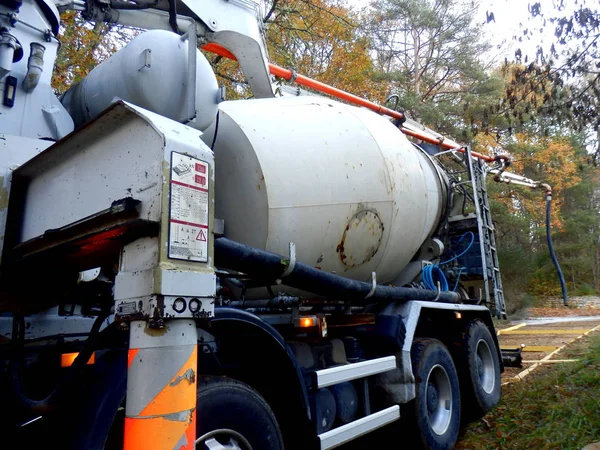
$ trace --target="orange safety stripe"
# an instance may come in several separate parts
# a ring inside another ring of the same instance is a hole
[[[180,450],[193,450],[195,446],[194,438],[195,432],[195,420],[195,411],[191,410],[186,420],[173,420],[162,417],[136,418],[125,418],[125,431],[124,450],[169,450],[173,449]],[[184,445],[178,445],[183,439]]]
[[[197,437],[196,434],[196,410],[194,410],[192,415],[192,419],[187,428],[185,433],[186,435],[186,444],[178,449],[176,450],[191,450],[195,449],[195,441]]]
[[[139,348],[134,348],[136,349],[129,349],[128,354],[128,363],[127,365],[128,369],[130,368],[133,362],[133,361],[139,350]]]
[[[141,411],[140,416],[154,416],[175,413],[195,408],[196,404],[196,381],[197,359],[197,346],[195,346],[189,358],[176,374],[158,394],[155,398],[151,400],[145,408]]]

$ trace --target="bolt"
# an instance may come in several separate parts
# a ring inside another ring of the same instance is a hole
[[[164,320],[159,318],[160,319],[150,319],[148,322],[148,327],[152,329],[162,329],[165,327]]]

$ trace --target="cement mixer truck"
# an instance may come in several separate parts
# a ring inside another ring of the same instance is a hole
[[[449,450],[455,444],[461,424],[485,414],[499,402],[503,363],[492,318],[506,316],[494,231],[486,190],[486,174],[524,184],[529,180],[507,173],[507,157],[481,155],[406,118],[404,113],[362,99],[268,62],[259,4],[249,0],[0,0],[0,381],[3,435],[15,448],[110,449],[223,449],[254,450],[362,448],[384,435],[388,446]],[[59,11],[78,10],[88,21],[114,23],[146,29],[58,99],[49,84],[59,44]],[[253,99],[229,101],[200,48],[238,61],[252,91]],[[281,79],[313,90],[291,89],[276,85]]]

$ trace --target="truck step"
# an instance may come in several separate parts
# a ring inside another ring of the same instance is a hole
[[[365,377],[392,370],[396,368],[396,356],[389,356],[356,363],[339,366],[321,370],[315,372],[316,382],[316,387],[319,389],[340,383]]]
[[[319,435],[321,450],[330,449],[337,447],[354,439],[384,426],[399,419],[400,417],[400,409],[397,404],[388,408],[359,419]]]

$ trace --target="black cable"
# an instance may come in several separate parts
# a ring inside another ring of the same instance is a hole
[[[276,8],[278,1],[279,0],[273,0],[273,1],[272,5],[270,9],[263,19],[263,23],[265,23],[269,21]]]
[[[546,195],[546,235],[549,252],[554,265],[558,275],[562,293],[564,306],[568,306],[568,299],[565,281],[564,277],[555,253],[553,247],[551,233],[551,224],[550,226],[551,218],[551,202],[552,198],[551,195]]]
[[[169,0],[169,23],[173,31],[178,34],[181,34],[177,24],[177,10],[176,1],[178,0]]]
[[[210,149],[213,150],[216,142],[218,132],[219,124],[219,112],[218,110],[216,118],[215,129],[213,138]]]
[[[101,313],[94,322],[83,348],[79,353],[69,368],[67,373],[51,393],[47,395],[44,399],[36,400],[29,398],[22,386],[21,377],[21,370],[23,363],[23,354],[25,327],[25,320],[23,316],[19,316],[13,315],[13,320],[12,339],[16,349],[10,364],[11,376],[13,387],[18,399],[25,408],[32,413],[42,415],[52,411],[58,404],[60,399],[74,380],[74,374],[79,372],[81,368],[86,365],[93,353],[96,347],[96,341],[99,334],[99,330],[104,320],[108,317],[109,313]]]

